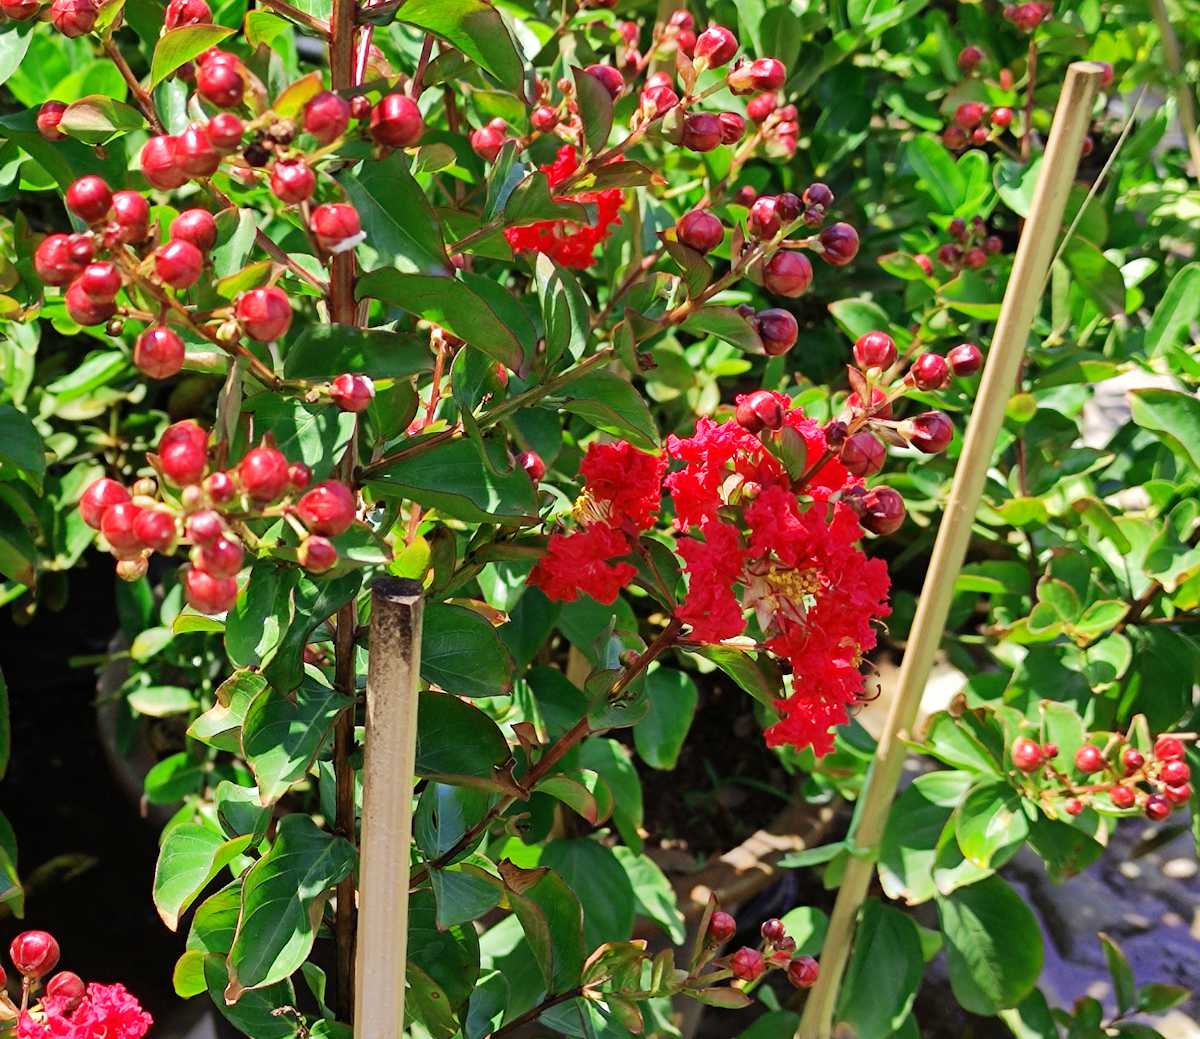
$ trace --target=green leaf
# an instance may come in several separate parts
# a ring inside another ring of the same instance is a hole
[[[592,155],[601,153],[607,144],[613,124],[613,101],[606,87],[595,77],[575,66],[572,70],[584,133],[585,142]]]
[[[246,401],[242,409],[255,417],[255,431],[260,435],[269,431],[274,437],[278,448],[291,461],[302,461],[311,469],[314,482],[332,475],[333,466],[351,440],[355,427],[355,415],[324,405],[311,405],[279,397],[271,393],[262,393]]]
[[[494,627],[476,611],[461,606],[445,604],[429,604],[424,613],[421,652],[421,675],[423,679],[447,692],[474,697],[500,696],[511,688],[511,660]]]
[[[403,378],[431,369],[432,361],[428,337],[412,333],[351,328],[343,325],[313,324],[304,329],[299,338],[289,344],[284,361],[284,373],[288,378],[330,379],[344,372],[363,374],[375,379]]]
[[[881,844],[878,871],[883,891],[889,898],[901,899],[911,906],[927,901],[937,893],[933,878],[933,868],[941,835],[952,813],[950,808],[933,799],[922,784],[913,783],[900,796],[892,807]]]
[[[127,698],[129,705],[139,714],[157,718],[162,718],[189,712],[197,706],[197,702],[190,690],[176,686],[147,686],[131,692]]]
[[[583,914],[579,899],[569,885],[556,872],[538,870],[524,871],[511,868],[502,872],[509,902],[520,923],[544,981],[546,992],[553,994],[569,990],[578,984],[584,961]]]
[[[788,936],[792,938],[796,944],[794,955],[811,955],[815,956],[819,954],[828,928],[828,918],[825,912],[820,909],[809,906],[799,906],[784,914],[780,919]]]
[[[545,220],[565,220],[583,224],[590,222],[587,207],[580,203],[556,200],[551,194],[547,175],[539,171],[534,171],[517,182],[504,201],[503,211],[505,222],[513,226],[533,223]],[[538,254],[538,260],[549,259],[542,254]]]
[[[172,804],[198,792],[203,785],[206,772],[204,765],[183,751],[170,755],[155,764],[144,777],[143,784],[147,800],[154,804]]]
[[[252,843],[257,843],[264,836],[271,817],[269,810],[259,803],[257,788],[249,786],[242,786],[223,779],[217,786],[213,795],[218,821],[227,837],[233,838],[245,836],[252,838]]]
[[[1119,268],[1101,252],[1097,246],[1084,239],[1076,237],[1069,241],[1063,255],[1063,259],[1078,285],[1105,316],[1111,318],[1125,314],[1126,287]]]
[[[1013,856],[1019,849],[1029,831],[1029,822],[1024,812],[1020,796],[1007,782],[995,782],[976,787],[959,807],[955,817],[955,833],[960,849],[967,860],[978,866],[995,868]]]
[[[629,382],[614,373],[606,371],[593,371],[573,381],[565,391],[568,399],[561,409],[579,415],[596,428],[616,436],[626,438],[639,447],[650,450],[657,449],[659,443],[657,429],[645,400]]]
[[[685,919],[678,907],[674,889],[670,881],[656,863],[646,855],[637,853],[622,845],[615,845],[612,850],[628,877],[634,893],[636,913],[658,923],[675,945],[682,945],[686,939]]]
[[[1190,990],[1184,987],[1160,983],[1150,983],[1140,987],[1137,994],[1137,1008],[1140,1013],[1160,1014],[1186,1001],[1191,995]]]
[[[244,755],[256,779],[263,805],[273,804],[295,783],[304,778],[340,712],[351,704],[351,700],[341,693],[307,677],[290,698],[269,687],[262,690],[250,705],[243,722],[241,741]]]
[[[226,616],[225,645],[229,658],[236,667],[256,667],[268,660],[280,644],[293,619],[292,591],[299,578],[299,571],[293,567],[283,568],[271,561],[265,560],[255,563],[248,581],[240,590],[235,605]]]
[[[0,499],[0,573],[18,584],[30,587],[35,584],[38,553],[31,536],[20,517],[6,501]]]
[[[168,928],[177,930],[179,918],[222,869],[249,847],[252,838],[248,836],[228,840],[204,825],[186,824],[169,830],[160,848],[153,883],[153,899],[159,914]]]
[[[1044,860],[1049,877],[1057,883],[1076,875],[1096,861],[1103,852],[1104,846],[1077,826],[1039,815],[1031,826],[1028,839],[1030,847]],[[1062,755],[1064,760],[1072,760],[1066,755]]]
[[[1142,388],[1129,391],[1128,397],[1131,406],[1133,422],[1151,431],[1178,456],[1194,470],[1200,471],[1200,400],[1185,392],[1158,388]]]
[[[854,949],[840,995],[836,1017],[858,1039],[890,1039],[909,1015],[923,973],[924,963],[920,938],[915,924],[903,912],[871,898],[865,906],[854,944]]]
[[[509,792],[513,788],[506,768],[512,757],[509,746],[496,724],[478,708],[450,694],[422,691],[419,698],[416,761],[416,771],[419,776],[441,782]]]
[[[613,804],[612,795],[607,786],[597,773],[587,768],[555,773],[542,780],[533,790],[546,794],[565,804],[593,826],[601,825],[611,815]]]
[[[413,821],[414,838],[423,856],[427,859],[437,858],[451,850],[469,829],[483,819],[494,799],[489,791],[463,786],[455,786],[439,782],[428,782],[420,797]]]
[[[761,339],[749,320],[731,307],[704,305],[691,312],[681,326],[683,330],[699,335],[712,335],[746,352],[760,355],[765,353]]]
[[[524,355],[522,345],[511,329],[489,303],[459,279],[401,272],[388,267],[368,273],[359,279],[356,286],[356,298],[377,298],[440,326],[513,370],[521,369]]]
[[[505,456],[503,445],[488,440],[484,449],[473,439],[453,439],[414,456],[396,462],[369,479],[367,486],[380,496],[402,496],[457,519],[476,523],[492,521],[532,522],[538,511],[534,485],[522,469],[514,467]]]
[[[216,691],[216,703],[192,722],[188,729],[188,736],[217,749],[241,754],[240,734],[245,715],[255,697],[268,687],[266,679],[257,673],[246,671],[237,671],[222,683]]]
[[[502,896],[498,881],[482,866],[488,861],[481,856],[468,856],[467,860],[444,869],[431,869],[430,880],[437,905],[437,922],[440,927],[449,927],[475,920],[488,913],[498,905]]]
[[[410,974],[409,985],[415,988],[427,979],[436,985],[442,1001],[455,1015],[465,1005],[473,990],[479,973],[480,955],[478,938],[474,929],[469,923],[438,927],[434,893],[424,889],[411,895],[409,911],[407,967]],[[425,976],[412,977],[414,968]]]
[[[443,276],[450,274],[452,269],[446,256],[440,228],[425,193],[410,174],[407,154],[398,150],[381,160],[364,162],[356,174],[344,170],[337,178],[359,215],[366,236],[366,244],[377,253],[384,265],[401,271]]]
[[[1137,1004],[1137,990],[1132,969],[1127,958],[1115,941],[1106,934],[1100,932],[1098,936],[1101,942],[1109,972],[1113,982],[1113,989],[1118,1011],[1123,1015],[1135,1009]]]
[[[640,854],[644,842],[639,832],[644,816],[643,794],[640,781],[629,751],[623,745],[612,739],[592,737],[586,740],[580,748],[579,764],[600,774],[613,794],[613,821],[624,843]]]
[[[104,95],[91,95],[70,104],[62,115],[59,127],[61,131],[78,140],[90,145],[106,144],[116,137],[146,127],[145,119],[137,109]]]
[[[5,83],[20,66],[26,55],[33,35],[33,28],[37,22],[31,20],[24,22],[11,22],[3,27],[5,31],[0,32],[0,83]]]
[[[946,938],[947,963],[952,989],[957,1000],[968,1012],[990,1015],[1019,1004],[1033,989],[1040,974],[1044,956],[1043,938],[1036,919],[1026,902],[999,876],[993,875],[937,899],[942,930]]]
[[[949,215],[955,212],[963,200],[965,185],[962,174],[942,142],[936,137],[921,135],[910,141],[905,153],[927,195],[933,200],[941,213]]]
[[[1154,356],[1176,347],[1189,333],[1192,326],[1200,314],[1200,262],[1193,262],[1181,268],[1172,279],[1156,307],[1144,338],[1143,347],[1147,355]]]
[[[0,463],[13,466],[28,476],[33,487],[40,492],[46,467],[45,450],[41,436],[29,418],[10,404],[2,404],[0,408]]]
[[[184,25],[167,31],[156,44],[152,58],[148,89],[152,91],[164,80],[181,66],[197,57],[206,50],[216,45],[234,33],[234,29],[212,24]]]
[[[998,319],[1001,303],[1001,286],[988,281],[975,271],[965,269],[953,279],[940,287],[938,291],[939,296],[950,308],[977,320],[992,321]]]
[[[303,651],[317,627],[355,597],[361,585],[362,573],[355,571],[333,580],[314,581],[305,576],[301,577],[294,591],[294,619],[263,673],[274,688],[284,695],[299,686],[304,676],[303,663]]]
[[[324,903],[333,886],[352,872],[355,862],[354,847],[347,841],[320,830],[308,815],[291,813],[280,820],[270,851],[245,874],[237,929],[228,958],[229,980],[224,1000],[235,1004],[245,990],[263,988],[288,978],[306,960],[312,948]]]
[[[683,672],[660,666],[646,676],[646,694],[649,704],[649,713],[633,728],[634,742],[640,756],[650,767],[671,771],[675,766],[698,704],[698,691],[690,676]]]
[[[432,33],[442,38],[493,75],[504,87],[523,98],[524,64],[503,20],[495,8],[481,0],[407,0],[395,16],[398,21]]]
[[[698,655],[712,662],[734,681],[738,686],[771,711],[775,711],[775,700],[784,697],[782,677],[765,653],[758,654],[725,646],[708,646],[696,651]]]
[[[242,1033],[255,1039],[291,1039],[300,1035],[298,1018],[289,1013],[274,1013],[285,1007],[295,1006],[296,998],[291,983],[287,981],[243,994],[235,1004],[229,1005],[224,997],[230,982],[224,956],[210,953],[204,956],[203,968],[208,991],[219,1012]]]
[[[577,359],[581,356],[587,344],[589,331],[590,311],[587,299],[573,274],[564,268],[559,267],[547,256],[539,254],[535,263],[535,272],[545,331],[547,362],[552,365],[565,354]]]

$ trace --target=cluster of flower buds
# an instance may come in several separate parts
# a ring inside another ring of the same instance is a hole
[[[951,240],[940,244],[934,253],[937,263],[954,275],[963,269],[978,270],[987,265],[991,257],[1003,253],[1004,245],[1002,238],[990,231],[985,221],[977,215],[969,221],[956,217],[949,224],[947,230]],[[927,277],[932,277],[935,271],[934,260],[924,253],[914,255],[915,260]]]
[[[147,456],[161,480],[140,479],[129,489],[113,479],[99,478],[86,489],[78,505],[85,523],[99,531],[116,559],[118,576],[134,581],[147,571],[149,556],[155,551],[170,555],[182,541],[193,546],[182,582],[188,603],[202,613],[224,613],[237,598],[236,578],[244,563],[245,521],[282,516],[299,539],[298,562],[311,573],[323,573],[336,565],[339,553],[330,539],[347,531],[356,520],[357,504],[354,493],[341,481],[327,480],[310,487],[311,473],[305,463],[289,462],[269,438],[245,453],[237,465],[225,470],[210,467],[207,430],[187,419],[170,426],[161,436],[157,453]]]
[[[1072,764],[1076,777],[1056,766],[1059,748],[1051,743],[1040,743],[1028,737],[1017,737],[1010,748],[1010,756],[1014,767],[1022,773],[1042,778],[1049,785],[1045,793],[1070,816],[1078,816],[1088,805],[1122,811],[1139,810],[1151,821],[1163,821],[1177,807],[1187,804],[1192,796],[1190,769],[1186,761],[1184,742],[1175,735],[1161,735],[1155,740],[1148,756],[1128,741],[1127,737],[1116,734],[1103,747],[1091,742],[1085,743],[1076,751]]]
[[[959,151],[970,145],[981,146],[998,137],[1012,126],[1015,115],[1013,108],[1002,106],[992,108],[979,101],[965,101],[956,106],[951,123],[944,130],[942,136],[943,143],[952,151]]]
[[[789,982],[797,988],[806,989],[814,986],[819,975],[819,964],[812,956],[796,955],[796,942],[787,932],[782,920],[773,918],[763,922],[760,931],[762,941],[759,946],[743,946],[731,954],[715,961],[717,966],[728,970],[734,978],[746,982],[756,982],[771,970],[784,970]],[[715,949],[730,940],[738,930],[734,916],[718,910],[711,915],[706,936],[706,944]]]
[[[1053,16],[1053,4],[1044,0],[1040,2],[1028,2],[1017,4],[1007,4],[1003,10],[1003,18],[1019,30],[1026,33],[1031,33],[1040,25]]]
[[[50,974],[59,963],[60,949],[57,940],[47,931],[31,930],[16,935],[9,947],[10,960],[21,978],[21,1006],[13,1003],[4,990],[6,979],[4,968],[0,967],[0,1030],[8,1030],[16,1023],[15,1034],[24,1039],[76,1038],[100,1036],[140,1039],[146,1034],[153,1022],[134,997],[121,985],[86,984],[80,976],[68,970]],[[39,993],[37,1002],[30,1002]]]

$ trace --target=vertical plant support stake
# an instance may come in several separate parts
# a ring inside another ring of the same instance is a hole
[[[1179,40],[1171,22],[1164,0],[1150,0],[1150,7],[1160,34],[1164,59],[1169,71],[1176,81],[1176,96],[1180,126],[1185,137],[1193,168],[1193,176],[1200,180],[1200,133],[1197,128],[1197,117],[1193,88],[1184,75],[1183,62]]]
[[[357,947],[355,970],[355,1036],[359,1039],[400,1039],[403,1025],[407,945],[410,855],[422,621],[422,586],[412,579],[382,578],[373,583],[369,665],[367,677]]]
[[[1068,197],[1075,176],[1097,86],[1103,74],[1102,66],[1087,61],[1070,65],[1057,108],[1030,210],[1022,233],[978,393],[929,564],[899,674],[898,686],[856,815],[858,821],[848,839],[855,850],[846,867],[822,951],[820,976],[807,1001],[796,1039],[830,1039],[839,987],[848,961],[855,924],[875,870],[881,840],[906,755],[902,738],[913,726],[945,625],[956,581],[963,562],[997,438],[1019,372],[1029,331],[1039,308]]]

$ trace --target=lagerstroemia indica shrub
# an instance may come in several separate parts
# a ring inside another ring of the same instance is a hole
[[[182,805],[163,834],[152,898],[167,926],[189,930],[173,980],[181,996],[209,994],[234,1025],[253,1037],[348,1034],[356,868],[358,740],[371,577],[386,573],[420,580],[426,590],[407,991],[414,1035],[505,1035],[532,1021],[566,1035],[676,1034],[670,1000],[748,1007],[767,975],[802,993],[816,983],[824,914],[804,906],[749,933],[711,900],[689,936],[669,880],[647,852],[633,748],[648,767],[671,768],[689,731],[699,675],[753,696],[764,742],[816,801],[858,792],[873,746],[855,717],[877,694],[873,663],[885,639],[904,640],[915,583],[892,587],[927,543],[1004,285],[1064,60],[1094,50],[1141,82],[1145,28],[1134,15],[1086,4],[944,11],[771,7],[760,13],[444,2],[225,3],[4,3],[3,68],[23,110],[1,118],[13,190],[59,188],[66,210],[13,219],[4,315],[15,350],[10,368],[0,562],[12,601],[45,599],[94,538],[114,557],[131,645],[125,709],[146,718],[188,716],[187,742],[145,778],[150,801]],[[926,958],[944,947],[952,990],[964,1009],[1059,1034],[1037,984],[1042,948],[1036,919],[997,870],[1026,842],[1061,876],[1092,863],[1122,816],[1162,821],[1193,799],[1188,760],[1196,657],[1183,626],[1198,606],[1196,541],[1194,400],[1178,389],[1144,392],[1105,452],[1078,440],[1086,387],[1148,358],[1186,387],[1198,378],[1186,339],[1200,276],[1170,251],[1180,212],[1133,179],[1167,124],[1158,114],[1132,134],[1107,196],[1078,188],[1045,322],[1039,320],[952,620],[965,694],[912,740],[945,768],[917,779],[898,800],[878,863],[883,895],[866,907],[838,1016],[860,1037],[917,1033],[911,1009]],[[35,379],[28,356],[45,326],[96,339],[82,364]],[[854,841],[834,841],[782,864],[823,868],[831,886]],[[33,66],[86,59],[82,80],[55,97]],[[922,931],[899,905],[937,901],[939,932]],[[883,955],[897,984],[882,992],[863,965]],[[1139,1008],[1162,1010],[1181,994],[1151,985]],[[670,943],[634,939],[635,917],[649,918]],[[1113,516],[1115,494],[1145,488],[1129,516]],[[1164,247],[1138,238],[1135,213],[1148,214]],[[1117,138],[1100,102],[1096,134]]]

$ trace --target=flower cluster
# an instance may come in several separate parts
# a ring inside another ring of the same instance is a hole
[[[1054,743],[1040,743],[1028,737],[1017,737],[1008,751],[1014,767],[1025,775],[1043,780],[1045,784],[1040,793],[1045,800],[1060,807],[1068,816],[1079,816],[1088,806],[1110,811],[1140,810],[1151,821],[1164,821],[1176,807],[1186,805],[1192,797],[1190,769],[1186,761],[1184,742],[1174,735],[1159,735],[1148,755],[1132,744],[1126,735],[1116,734],[1102,746],[1089,741],[1077,749],[1072,762],[1076,776],[1054,764],[1060,752]]]
[[[85,491],[78,506],[85,522],[100,532],[117,561],[117,574],[128,581],[144,575],[153,551],[171,554],[182,540],[191,543],[190,564],[183,572],[183,586],[188,603],[203,614],[223,613],[233,605],[238,591],[235,578],[244,564],[248,520],[282,517],[300,540],[295,559],[310,573],[325,573],[338,563],[338,550],[331,539],[346,532],[355,522],[358,501],[347,484],[329,479],[309,488],[311,473],[304,463],[288,461],[269,439],[246,452],[237,465],[227,470],[210,467],[207,431],[190,419],[170,426],[161,437],[157,453],[147,457],[162,480],[140,479],[129,489],[109,478],[96,479]]]
[[[62,971],[47,977],[58,963],[60,952],[57,940],[45,931],[26,931],[15,937],[10,946],[10,957],[22,980],[21,1007],[14,1006],[0,991],[0,1024],[6,1017],[9,1025],[15,1020],[17,1039],[143,1039],[154,1022],[122,984],[85,983],[76,973]],[[40,988],[42,998],[31,1005],[31,1000]],[[0,989],[4,983],[4,972],[0,968]]]
[[[783,921],[773,918],[765,921],[760,928],[761,942],[759,946],[743,946],[729,955],[714,961],[715,965],[729,971],[734,978],[747,982],[755,982],[770,970],[777,969],[785,971],[788,981],[796,988],[807,989],[815,984],[819,976],[819,962],[811,956],[796,954],[796,941],[787,931]],[[705,936],[705,947],[715,949],[731,939],[737,932],[736,919],[726,912],[716,910],[710,918]]]
[[[593,264],[595,247],[608,237],[612,225],[620,223],[619,211],[622,203],[622,191],[614,189],[568,195],[557,200],[594,205],[596,212],[595,221],[586,224],[565,220],[540,221],[526,225],[506,228],[503,234],[515,253],[530,252],[545,254],[560,265],[582,270]],[[575,147],[568,144],[561,147],[554,162],[539,168],[547,177],[549,188],[554,189],[569,179],[580,168]]]

